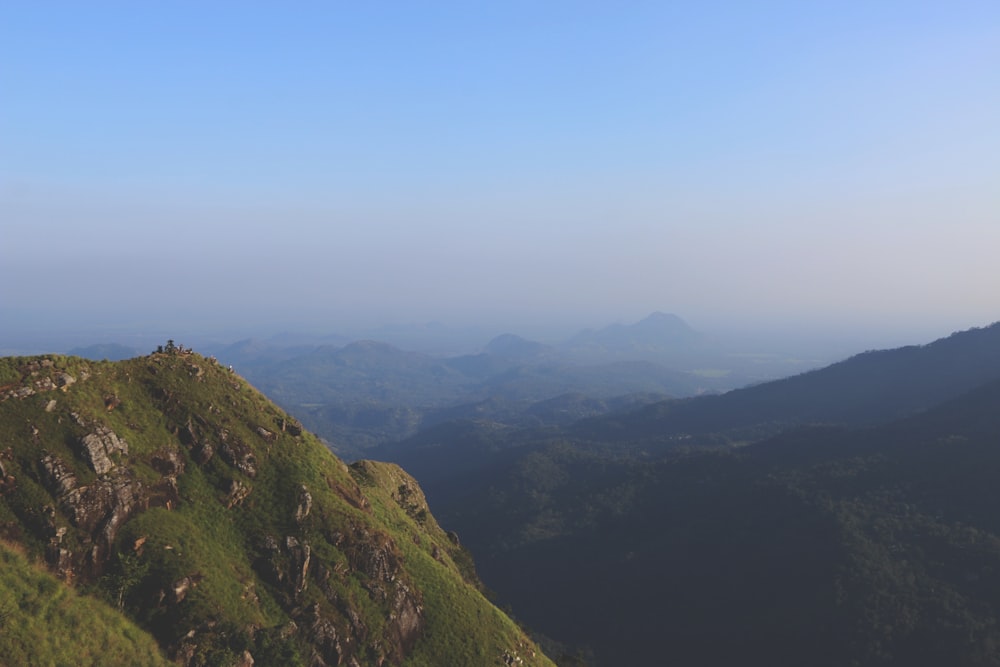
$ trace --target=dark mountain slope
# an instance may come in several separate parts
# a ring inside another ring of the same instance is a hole
[[[1000,491],[1000,381],[905,420],[864,430],[823,427],[801,428],[756,445],[741,448],[694,451],[655,458],[614,454],[615,447],[554,441],[505,450],[495,468],[467,482],[467,489],[481,489],[438,509],[447,525],[458,528],[475,554],[485,581],[527,621],[557,639],[592,647],[601,665],[633,664],[1000,665]]]
[[[238,376],[209,359],[174,348],[169,352],[113,363],[58,356],[0,359],[0,536],[51,568],[62,579],[118,608],[153,635],[170,658],[187,665],[310,665],[430,665],[551,664],[513,623],[482,597],[467,553],[437,526],[415,481],[393,465],[361,462],[349,468],[332,456],[320,442]]]
[[[629,414],[580,422],[571,432],[577,438],[610,440],[645,440],[681,435],[720,433],[736,430],[750,430],[739,437],[757,439],[792,425],[822,422],[855,425],[873,424],[903,417],[959,395],[1000,376],[1000,322],[989,327],[962,332],[926,345],[864,353],[825,368],[785,379],[736,390],[721,395],[658,403]]]

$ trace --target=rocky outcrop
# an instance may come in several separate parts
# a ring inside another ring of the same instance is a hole
[[[106,427],[100,426],[94,432],[82,437],[79,442],[82,455],[96,473],[102,475],[110,471],[116,465],[110,457],[117,454],[128,455],[128,444],[117,436],[112,430]]]
[[[356,657],[352,653],[354,642],[351,637],[342,637],[336,625],[330,620],[329,616],[323,614],[319,605],[314,603],[301,618],[306,624],[306,635],[313,648],[309,663],[311,667],[332,667],[344,665],[348,667],[361,667]]]
[[[363,586],[374,601],[387,607],[386,623],[381,638],[374,641],[385,664],[399,664],[412,649],[424,626],[424,612],[420,597],[408,582],[398,550],[387,535],[358,528],[349,535],[332,535],[332,540],[348,557],[347,569],[336,566],[333,570],[314,559],[310,545],[299,537],[287,536],[280,541],[274,537],[267,537],[262,545],[262,556],[255,565],[255,569],[285,594],[284,605],[295,608],[313,580],[329,605],[312,604],[304,614],[295,616],[314,648],[313,665],[349,665],[359,646],[374,644],[368,628],[352,605],[346,604],[332,584],[354,573],[363,577]],[[334,617],[349,621],[346,625],[334,622],[330,612],[335,612]]]
[[[78,378],[65,371],[57,369],[55,362],[51,358],[33,359],[18,368],[21,375],[20,381],[0,386],[0,401],[10,398],[19,399],[24,399],[42,392],[49,392],[58,389],[66,391],[79,380],[83,381],[91,377],[86,365],[79,369]]]
[[[145,497],[143,483],[136,478],[131,470],[121,469],[89,486],[79,487],[70,492],[62,502],[74,524],[96,538],[90,557],[90,564],[96,572],[102,569],[119,530],[126,520],[138,510],[144,508]]]
[[[398,583],[395,588],[389,620],[390,657],[395,661],[401,661],[412,649],[420,635],[424,624],[423,609],[415,593],[406,584]]]
[[[77,480],[75,473],[58,457],[50,455],[46,455],[41,459],[40,463],[45,475],[45,480],[49,489],[57,499],[65,498],[70,492],[76,488]]]
[[[294,604],[302,592],[306,590],[312,562],[312,551],[309,544],[293,536],[288,536],[280,543],[272,536],[267,536],[264,541],[263,547],[264,555],[257,565],[258,571],[275,584],[285,593],[287,604]]]
[[[342,664],[345,652],[336,625],[322,613],[319,604],[314,604],[310,608],[304,619],[307,623],[309,641],[313,646],[313,652],[310,662],[311,667],[319,667],[338,666]]]
[[[88,485],[79,485],[76,476],[66,463],[56,456],[46,455],[39,461],[43,472],[43,479],[71,524],[85,534],[85,540],[90,542],[91,548],[88,554],[59,554],[60,570],[70,570],[69,562],[73,560],[76,569],[83,567],[88,573],[96,573],[101,571],[120,528],[135,512],[148,506],[148,498],[144,485],[128,468],[118,468]]]
[[[228,464],[252,478],[257,475],[257,464],[253,449],[234,436],[230,436],[227,432],[223,431],[220,435],[220,442],[218,448],[219,454]]]
[[[238,480],[230,480],[226,503],[227,509],[231,509],[240,505],[245,501],[252,491],[252,487],[243,483]]]
[[[195,444],[191,449],[191,455],[195,462],[200,465],[204,465],[210,461],[214,455],[214,447],[208,441],[203,441]]]
[[[150,486],[147,500],[145,504],[149,507],[160,507],[172,510],[179,506],[181,500],[177,477],[168,476],[155,483]]]
[[[402,576],[402,561],[397,548],[388,536],[361,529],[355,534],[354,547],[348,551],[352,565],[369,577],[363,585],[375,599],[390,603],[387,631],[387,658],[394,663],[399,663],[411,649],[419,636],[424,622],[422,604],[418,595],[411,589]]]
[[[150,464],[157,472],[166,477],[177,477],[183,473],[185,468],[185,462],[179,451],[169,446],[159,450],[150,457]]]
[[[302,485],[300,488],[298,503],[294,516],[296,523],[300,523],[308,517],[312,507],[312,496],[306,486]]]
[[[74,574],[73,563],[73,552],[63,547],[63,538],[68,530],[64,526],[56,529],[55,533],[50,539],[49,543],[46,547],[46,551],[45,555],[46,561],[58,577],[64,580],[68,581],[72,579]]]
[[[205,578],[200,574],[194,574],[185,576],[173,582],[168,591],[163,591],[160,597],[161,601],[165,600],[171,604],[178,604],[184,601],[189,591],[200,583]]]
[[[295,437],[301,436],[303,431],[302,425],[295,421],[283,417],[277,420],[277,424],[281,432],[286,432]]]
[[[298,539],[291,536],[286,537],[285,549],[290,556],[291,582],[297,595],[305,591],[308,585],[308,578],[311,561],[311,547],[305,542],[300,543]]]

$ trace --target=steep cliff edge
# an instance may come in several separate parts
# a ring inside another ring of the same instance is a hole
[[[363,461],[348,468],[301,426],[235,374],[211,360],[169,345],[167,351],[120,362],[91,362],[63,356],[0,359],[0,537],[20,547],[66,582],[117,607],[151,633],[171,660],[187,665],[305,664],[314,665],[551,665],[517,626],[482,597],[468,554],[433,521],[417,483],[396,466]]]

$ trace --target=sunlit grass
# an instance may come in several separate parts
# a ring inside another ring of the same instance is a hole
[[[104,665],[165,666],[171,664],[162,655],[154,639],[124,616],[98,599],[81,595],[28,561],[27,557],[6,544],[0,544],[0,664],[24,666],[73,665]]]

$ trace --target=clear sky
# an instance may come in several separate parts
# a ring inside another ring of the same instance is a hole
[[[0,329],[167,325],[181,332],[203,328],[327,329],[412,321],[494,325],[529,334],[532,326],[633,321],[654,310],[677,313],[699,328],[739,322],[950,331],[1000,320],[1000,4],[995,1],[671,2],[505,0],[501,2],[100,2],[0,2]]]

